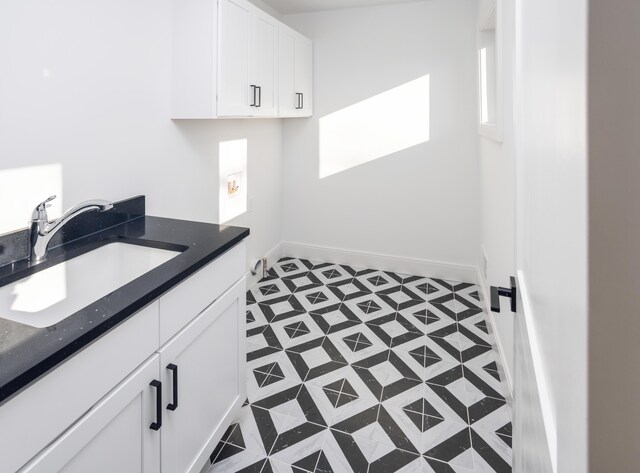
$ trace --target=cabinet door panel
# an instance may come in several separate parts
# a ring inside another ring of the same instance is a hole
[[[298,115],[297,104],[297,99],[295,87],[295,32],[281,23],[279,26],[279,75],[278,79],[279,83],[279,117],[294,117]]]
[[[297,35],[295,43],[295,70],[296,92],[302,93],[301,107],[298,111],[298,116],[309,117],[312,115],[313,106],[312,99],[312,82],[313,60],[313,43],[308,39],[301,35]]]
[[[253,116],[273,117],[277,116],[277,80],[276,61],[278,34],[278,25],[277,20],[256,8],[254,9],[252,29],[251,74],[251,84],[259,86],[259,101],[253,109]]]
[[[218,116],[249,116],[251,112],[249,98],[249,67],[251,16],[252,5],[245,0],[219,0],[218,49]]]
[[[156,393],[149,383],[159,375],[159,356],[155,355],[117,386],[56,441],[20,470],[21,473],[85,473],[89,471],[93,473],[158,473],[160,466],[160,432],[151,430],[149,426],[155,421]]]
[[[245,282],[244,278],[186,327],[160,351],[165,397],[167,403],[173,403],[174,372],[166,367],[171,364],[178,368],[178,407],[174,410],[165,410],[161,451],[163,473],[199,472],[206,460],[239,409],[245,397],[244,351],[245,325]]]

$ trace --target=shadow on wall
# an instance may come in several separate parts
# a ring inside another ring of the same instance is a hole
[[[320,118],[319,123],[319,179],[324,178],[428,141],[430,137],[430,76],[426,75]]]

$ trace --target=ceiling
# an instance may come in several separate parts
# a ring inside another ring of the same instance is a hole
[[[282,14],[286,14],[310,12],[328,10],[347,8],[371,6],[375,5],[392,4],[407,3],[416,0],[261,0]]]

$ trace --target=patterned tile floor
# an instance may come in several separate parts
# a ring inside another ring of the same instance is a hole
[[[511,472],[511,432],[510,413],[504,397],[477,287],[469,284],[286,258],[270,269],[270,276],[247,292],[247,319],[248,401],[211,456],[211,472],[381,473],[398,472]]]

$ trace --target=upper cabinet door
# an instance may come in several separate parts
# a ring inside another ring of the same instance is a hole
[[[282,23],[279,27],[279,98],[279,117],[308,117],[312,115],[313,42]]]
[[[313,81],[313,42],[300,34],[296,34],[295,47],[295,85],[296,93],[299,94],[299,104],[297,104],[298,116],[307,117],[312,116],[313,106],[312,97],[313,89],[312,85]]]
[[[254,7],[252,18],[252,34],[251,65],[250,74],[251,80],[250,101],[253,116],[270,117],[276,117],[278,108],[277,57],[278,33],[278,21],[269,15]]]
[[[217,113],[218,117],[235,117],[250,116],[252,112],[250,104],[253,98],[250,90],[249,73],[251,20],[253,5],[245,0],[219,0],[218,21],[218,70]]]
[[[295,84],[295,45],[297,33],[285,25],[280,22],[279,27],[279,114],[280,117],[294,117],[298,116],[299,96],[296,91]]]

